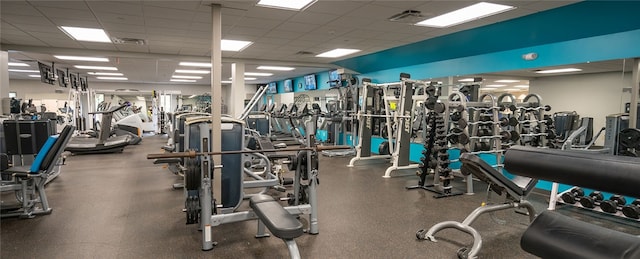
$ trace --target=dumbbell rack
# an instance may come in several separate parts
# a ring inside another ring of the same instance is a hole
[[[547,138],[548,134],[548,125],[549,121],[545,119],[544,112],[552,110],[549,105],[542,106],[542,98],[536,94],[528,94],[517,107],[517,113],[519,125],[517,129],[520,134],[520,145],[526,145],[540,147],[546,147],[550,144]]]
[[[623,209],[626,210],[631,210],[635,212],[635,216],[637,217],[640,210],[640,199],[636,199],[632,201],[625,201],[624,204],[618,204],[613,200],[619,199],[619,195],[612,195],[608,200],[604,200],[602,193],[598,191],[593,191],[587,195],[581,187],[573,187],[559,194],[560,199],[557,200],[557,203],[563,204],[591,211],[602,213],[610,216],[614,216],[633,221],[640,222],[640,218],[635,218],[628,216],[623,213]],[[614,204],[607,209],[615,208],[615,213],[607,212],[601,208],[603,203]],[[586,204],[593,204],[593,207],[583,206],[583,202]],[[569,201],[569,197],[573,198],[573,202]],[[588,200],[588,202],[582,201],[582,199]],[[610,198],[615,196],[616,198]]]

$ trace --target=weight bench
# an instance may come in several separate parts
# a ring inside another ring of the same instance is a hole
[[[416,236],[419,240],[425,239],[436,242],[434,235],[441,230],[449,228],[454,228],[467,233],[473,236],[474,242],[470,249],[464,247],[458,250],[458,256],[461,258],[476,258],[482,246],[482,238],[478,232],[471,225],[481,214],[514,208],[526,208],[530,221],[534,220],[536,213],[534,207],[526,199],[529,194],[535,187],[537,179],[518,176],[509,178],[475,155],[464,153],[459,157],[462,163],[461,172],[465,175],[471,174],[489,185],[488,198],[492,191],[500,195],[505,195],[506,199],[504,203],[480,206],[468,215],[462,223],[455,221],[447,221],[441,222],[433,226],[427,231],[423,229],[417,231]]]
[[[264,227],[266,226],[273,235],[281,239],[286,243],[290,253],[290,257],[293,259],[301,258],[299,252],[297,245],[294,239],[300,236],[304,233],[303,226],[293,215],[288,212],[272,197],[268,195],[260,195],[262,194],[253,196],[250,200],[250,206],[253,210],[258,218],[258,233],[255,237],[268,237],[269,235],[264,233]]]
[[[53,211],[49,206],[46,194],[44,189],[45,185],[66,145],[69,141],[75,127],[67,125],[63,130],[59,136],[50,136],[37,154],[32,165],[12,167],[2,171],[2,176],[9,176],[10,180],[1,182],[0,191],[4,192],[12,191],[21,193],[21,204],[17,206],[7,207],[2,207],[0,217],[13,217],[18,216],[22,218],[32,218],[36,215],[45,214],[49,214]],[[41,208],[36,207],[40,204]]]
[[[640,197],[640,159],[631,157],[614,156],[571,151],[550,150],[516,146],[509,149],[505,155],[505,168],[513,174],[573,185],[634,197]],[[640,258],[640,237],[587,223],[550,211],[545,211],[535,219],[525,232],[521,240],[522,249],[534,255],[544,258]]]

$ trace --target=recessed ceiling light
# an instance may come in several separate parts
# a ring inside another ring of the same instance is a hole
[[[224,80],[222,81],[221,82],[221,83],[226,84],[230,84],[233,82],[231,81]]]
[[[111,42],[109,37],[103,29],[87,28],[75,27],[63,26],[58,27],[72,38],[78,41],[101,42]]]
[[[521,81],[519,80],[498,80],[494,82],[501,83],[516,83]]]
[[[564,68],[560,69],[556,69],[544,70],[536,71],[535,73],[545,74],[552,73],[558,73],[575,72],[582,71],[582,69],[574,68]]]
[[[170,79],[171,82],[196,82],[196,80],[186,79]]]
[[[262,70],[266,70],[283,71],[291,71],[295,69],[296,68],[290,67],[272,66],[258,66],[257,69]]]
[[[417,23],[414,25],[433,27],[441,28],[455,25],[482,18],[504,12],[516,8],[512,6],[491,3],[481,2],[476,4],[453,11]]]
[[[221,50],[224,51],[234,51],[236,52],[244,50],[247,47],[253,43],[254,42],[249,41],[231,40],[222,39],[221,42]]]
[[[516,85],[513,87],[520,88],[529,88],[529,85]]]
[[[197,74],[208,74],[211,72],[208,70],[190,70],[180,69],[176,69],[175,72],[176,73]]]
[[[109,62],[109,60],[108,58],[96,57],[90,57],[74,56],[54,55],[55,58],[63,60],[85,61],[104,62]]]
[[[474,78],[465,78],[463,79],[456,80],[459,82],[474,82]]]
[[[97,66],[90,66],[78,65],[73,66],[79,69],[83,69],[98,70],[116,71],[119,70],[115,67]]]
[[[29,77],[36,78],[40,78],[40,75],[28,75]]]
[[[13,62],[8,62],[8,66],[13,66],[24,67],[28,67],[29,65],[25,63]]]
[[[179,75],[173,75],[172,78],[183,79],[202,79],[202,76],[195,76]]]
[[[96,79],[105,80],[120,80],[120,81],[124,80],[128,80],[128,78],[124,77],[105,77],[99,76],[95,78],[98,78]]]
[[[334,58],[349,55],[360,51],[362,50],[356,49],[348,49],[339,48],[332,50],[316,55],[316,57]]]
[[[491,85],[486,85],[486,87],[492,87],[494,88],[507,86],[503,84],[489,84]]]
[[[244,75],[247,76],[271,76],[273,75],[272,73],[268,73],[252,72],[245,72]]]
[[[295,10],[297,11],[305,9],[317,1],[318,0],[260,0],[257,4],[257,6],[261,6],[265,7],[282,9],[291,10]]]
[[[202,67],[208,67],[208,68],[212,67],[211,63],[199,62],[180,62],[179,65],[182,66]]]
[[[86,73],[90,75],[107,76],[123,76],[123,74],[121,73],[104,72],[88,72]]]
[[[244,77],[245,82],[246,81],[250,81],[255,80],[258,78],[250,77]],[[233,80],[232,76],[231,78],[228,79]]]
[[[9,72],[17,72],[34,73],[38,73],[41,71],[37,70],[31,70],[15,69],[8,69]]]

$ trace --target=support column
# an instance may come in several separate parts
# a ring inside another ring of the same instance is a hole
[[[0,115],[5,113],[9,114],[11,112],[8,110],[5,111],[3,106],[2,99],[7,98],[8,98],[9,88],[8,57],[8,52],[6,51],[0,51]]]
[[[636,58],[633,62],[632,79],[631,95],[630,104],[630,119],[629,128],[638,128],[637,120],[638,112],[638,101],[640,93],[640,58]]]
[[[217,4],[212,4],[212,31],[211,54],[211,62],[212,66],[211,71],[211,87],[212,135],[212,139],[211,143],[213,152],[221,152],[221,107],[222,103],[221,78],[221,69],[222,65],[221,60],[221,5]],[[213,156],[213,160],[216,166],[221,164],[221,158],[218,154],[217,156]]]
[[[244,76],[245,70],[245,63],[232,63],[232,73],[231,98],[227,102],[230,108],[230,114],[235,118],[239,118],[244,110],[244,101],[246,98],[246,93]]]

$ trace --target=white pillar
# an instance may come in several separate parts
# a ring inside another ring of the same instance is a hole
[[[211,81],[212,129],[212,136],[211,143],[213,152],[221,152],[221,106],[222,102],[221,79],[221,66],[222,68],[221,55],[221,5],[217,4],[212,4],[212,31],[211,54],[211,62],[212,66],[211,71]],[[217,155],[212,157],[215,164],[220,166],[221,162],[221,157]]]
[[[9,84],[8,61],[8,52],[6,51],[0,51],[0,103],[4,98],[8,98],[9,88]],[[0,114],[4,114],[5,113],[9,114],[10,111],[8,110],[5,111],[2,104],[1,102],[0,104]]]
[[[244,101],[246,98],[246,93],[244,76],[245,70],[245,63],[232,63],[232,81],[230,99],[226,102],[230,109],[230,114],[235,118],[239,118],[243,112],[244,106]]]
[[[638,103],[638,99],[640,92],[640,58],[634,59],[632,74],[632,85],[631,90],[630,109],[630,113],[629,128],[637,128],[637,117],[638,109],[637,111]]]

